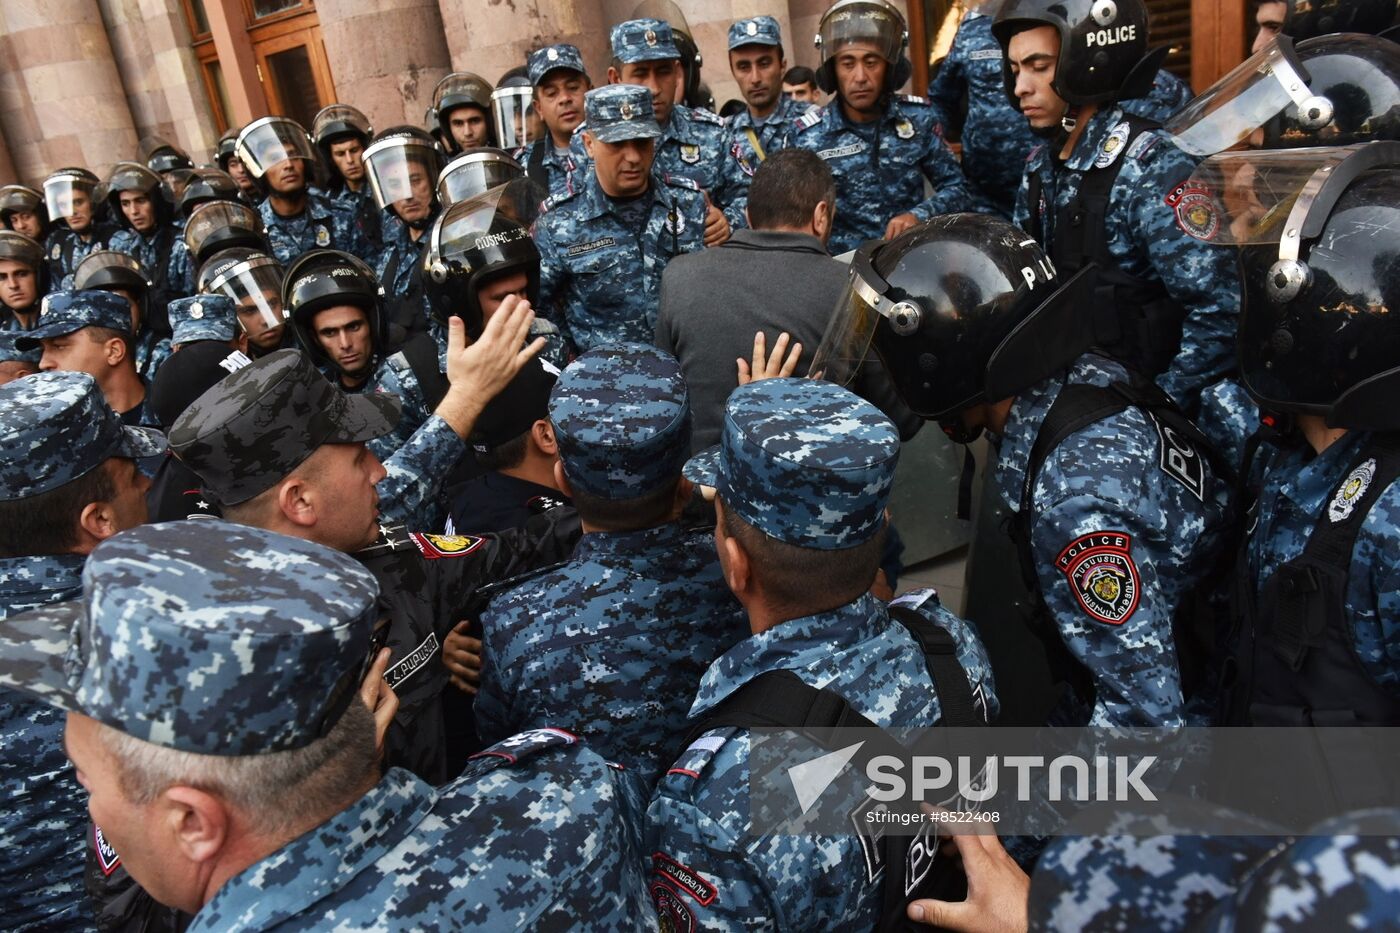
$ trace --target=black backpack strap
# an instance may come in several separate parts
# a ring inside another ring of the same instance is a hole
[[[952,635],[913,608],[897,604],[888,606],[890,616],[904,627],[921,647],[931,681],[939,700],[940,724],[955,727],[988,725],[985,716],[979,712],[966,673],[957,659],[957,647]]]
[[[418,381],[427,409],[431,413],[441,401],[447,390],[446,378],[439,369],[438,357],[436,344],[432,339],[421,333],[409,333],[399,348]]]
[[[1043,218],[1041,212],[1041,201],[1043,194],[1043,184],[1039,171],[1032,171],[1029,176],[1028,181],[1027,204],[1028,209],[1027,232],[1031,237],[1041,242],[1042,246],[1048,249],[1050,231],[1043,228]]]
[[[526,171],[527,177],[541,185],[548,191],[550,185],[547,171],[544,161],[546,145],[552,145],[552,139],[541,139],[532,145],[527,161]]]
[[[1358,534],[1376,500],[1400,475],[1400,434],[1386,433],[1374,436],[1353,460],[1343,480],[1334,491],[1326,509],[1318,519],[1298,561],[1288,563],[1277,572],[1288,574],[1271,628],[1273,649],[1294,671],[1300,670],[1308,652],[1324,643],[1327,618],[1342,616],[1351,560]],[[1325,586],[1322,579],[1325,571],[1332,570],[1336,585]],[[1320,605],[1319,600],[1342,601],[1341,607]]]

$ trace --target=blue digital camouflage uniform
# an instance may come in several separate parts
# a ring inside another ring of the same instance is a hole
[[[620,203],[604,194],[591,167],[576,178],[578,190],[571,196],[547,199],[535,228],[535,241],[541,255],[540,309],[558,324],[577,351],[624,341],[651,342],[658,310],[660,279],[666,263],[675,256],[703,248],[706,209],[703,197],[692,180],[659,175],[654,168],[648,193],[638,200]],[[655,138],[657,130],[652,114],[650,94],[644,88],[628,85],[612,85],[586,94],[586,109],[601,139]]]
[[[83,896],[83,873],[87,825],[86,796],[73,773],[63,746],[64,713],[19,692],[0,686],[0,794],[7,803],[0,813],[0,840],[9,862],[0,879],[7,928],[89,931],[94,925]],[[21,500],[55,489],[89,472],[111,456],[146,456],[164,448],[157,433],[125,429],[89,375],[51,371],[0,387],[0,500]],[[0,558],[0,621],[24,611],[80,597],[84,554]]]
[[[385,295],[389,297],[402,297],[408,295],[411,289],[415,265],[421,260],[421,251],[425,241],[421,239],[415,241],[412,237],[410,227],[389,211],[385,211],[382,233],[382,245],[372,266],[384,289]]]
[[[306,206],[302,213],[294,217],[282,217],[274,212],[270,198],[264,199],[257,207],[274,257],[285,267],[304,252],[317,248],[339,249],[353,254],[373,267],[377,258],[377,249],[364,229],[361,220],[353,210],[314,191],[308,191]]]
[[[483,668],[476,709],[479,736],[488,743],[522,730],[550,723],[584,735],[601,754],[638,774],[648,787],[681,750],[687,712],[701,676],[714,659],[749,633],[746,615],[725,584],[709,531],[691,531],[672,521],[646,529],[585,533],[570,562],[527,581],[496,599],[482,616]],[[691,419],[685,382],[675,359],[653,347],[634,344],[590,350],[564,370],[552,392],[549,411],[565,474],[574,490],[610,500],[634,499],[676,481],[689,448]]]
[[[657,786],[647,813],[647,852],[653,853],[652,895],[659,915],[675,929],[871,929],[879,917],[882,876],[870,880],[859,837],[756,833],[749,824],[748,731],[727,727],[706,732],[681,755]],[[776,378],[738,388],[728,401],[721,445],[690,460],[685,475],[716,488],[721,501],[747,523],[784,543],[827,551],[849,548],[870,539],[882,526],[899,446],[895,427],[872,406],[830,383]],[[911,635],[874,596],[864,594],[840,608],[784,621],[739,643],[715,661],[703,677],[690,716],[696,721],[741,686],[766,671],[789,670],[812,686],[831,688],[877,725],[918,727],[938,724],[941,710],[922,653]],[[950,634],[984,716],[997,709],[988,659],[971,627],[943,609],[930,589],[903,596],[905,603]]]
[[[25,332],[17,330],[10,330],[0,327],[0,362],[27,362],[37,367],[42,357],[42,350],[37,348],[24,351],[19,350],[16,345],[17,336]]]
[[[1283,564],[1300,556],[1318,521],[1370,435],[1352,431],[1315,456],[1310,446],[1301,443],[1285,449],[1261,447],[1261,454],[1268,457],[1256,501],[1257,521],[1250,531],[1247,569],[1257,593]],[[1345,622],[1354,655],[1372,680],[1392,695],[1400,696],[1400,568],[1394,558],[1400,545],[1400,481],[1387,488],[1375,502],[1360,529],[1352,555],[1344,602]]]
[[[956,160],[942,138],[941,113],[924,98],[907,95],[890,95],[879,119],[863,124],[852,123],[844,114],[838,98],[823,108],[810,110],[795,122],[789,145],[814,152],[827,163],[835,179],[837,208],[828,248],[835,255],[858,247],[867,240],[882,238],[888,221],[899,214],[912,213],[922,222],[936,215],[970,209],[972,200]],[[925,198],[925,180],[932,186],[933,194]]]
[[[1025,159],[1040,142],[1023,116],[1006,95],[1002,71],[1003,53],[990,28],[994,17],[980,10],[971,10],[964,17],[951,46],[929,86],[928,97],[942,112],[945,124],[951,131],[964,104],[967,110],[961,126],[961,166],[969,186],[981,209],[991,208],[1008,219],[1012,216],[1016,191],[1021,180]],[[1148,97],[1121,102],[1127,112],[1162,123],[1193,98],[1190,86],[1166,70],[1159,71]]]
[[[732,228],[746,228],[747,178],[730,152],[724,121],[709,111],[675,103],[655,145],[654,173],[690,180],[708,194],[712,204],[724,213]],[[610,39],[613,58],[623,64],[645,61],[679,59],[670,24],[656,19],[637,19],[621,23],[611,28]],[[571,155],[580,172],[592,166],[583,144],[582,135],[590,127],[588,118],[574,131],[571,141]]]
[[[772,153],[786,147],[796,119],[806,113],[813,106],[780,94],[773,111],[760,120],[755,117],[747,106],[725,121],[729,150],[743,173],[742,182],[746,186],[759,165]],[[755,44],[781,48],[782,43],[779,23],[771,16],[758,16],[731,23],[728,34],[728,51]]]
[[[1112,141],[1125,116],[1120,106],[1108,106],[1093,115],[1063,168],[1043,144],[1031,153],[1017,196],[1014,219],[1043,245],[1052,243],[1054,215],[1077,195],[1081,174],[1092,167],[1105,167],[1118,158],[1125,160],[1111,189],[1105,219],[1107,250],[1125,273],[1142,279],[1160,281],[1170,296],[1187,312],[1179,352],[1157,383],[1190,415],[1196,411],[1199,393],[1234,369],[1233,349],[1240,301],[1238,276],[1232,252],[1219,249],[1188,234],[1171,203],[1175,188],[1193,172],[1195,163],[1160,130],[1147,131],[1126,147]],[[1040,210],[1042,229],[1029,231],[1028,180],[1032,173],[1040,174],[1043,206]]]
[[[1204,466],[1197,490],[1167,468],[1162,429],[1144,411],[1132,407],[1071,434],[1046,457],[1033,488],[1030,542],[1039,590],[1060,639],[1093,680],[1093,709],[1066,708],[1055,715],[1065,725],[1170,727],[1186,725],[1181,682],[1172,630],[1173,615],[1214,563],[1228,517],[1229,486]],[[1014,402],[1000,443],[993,480],[1009,510],[1019,512],[1031,450],[1045,417],[1067,383],[1102,385],[1128,381],[1127,371],[1115,361],[1089,353],[1070,366],[1065,377],[1053,377],[1020,394]]]
[[[385,217],[374,198],[370,183],[366,177],[363,182],[359,191],[352,190],[343,184],[321,192],[329,199],[342,206],[356,217],[372,245],[379,245],[382,240]]]
[[[197,272],[193,258],[182,234],[176,240],[171,251],[169,267],[169,281],[174,294],[184,296],[195,294],[197,286],[196,278]]]
[[[1166,835],[1065,837],[1050,843],[1032,876],[1028,908],[1031,930],[1140,929],[1171,933],[1184,930],[1223,933],[1240,930],[1292,931],[1390,928],[1400,913],[1400,880],[1394,867],[1400,860],[1400,811],[1369,810],[1334,818],[1315,826],[1300,838],[1271,835],[1206,836],[1212,825],[1203,821],[1196,834]]]
[[[135,343],[135,360],[138,374],[148,383],[153,380],[160,367],[172,354],[172,338],[159,335],[151,330],[143,328],[142,332],[137,337]]]
[[[191,294],[194,290],[188,254],[179,228],[172,224],[157,227],[148,235],[124,228],[112,235],[108,248],[132,256],[144,266],[153,281],[153,294],[164,294],[166,300]],[[185,258],[179,258],[182,252]]]
[[[623,775],[565,732],[541,729],[509,740],[475,755],[459,778],[439,790],[401,769],[393,769],[366,795],[327,822],[227,882],[203,909],[189,931],[275,930],[414,931],[429,929],[634,931],[646,928],[651,911],[645,891],[639,847],[639,798]]]
[[[570,148],[560,150],[555,147],[552,137],[547,131],[544,138],[516,149],[512,156],[528,173],[532,157],[538,152],[545,179],[534,179],[546,186],[549,196],[573,194],[574,174],[579,167]],[[563,68],[574,71],[587,78],[587,73],[580,53],[576,46],[569,44],[555,44],[531,51],[527,60],[527,73],[532,86],[537,89],[545,77],[555,70]]]
[[[49,262],[52,282],[61,284],[71,276],[82,259],[95,250],[104,249],[116,231],[113,227],[93,222],[86,232],[86,238],[76,233],[63,224],[57,225],[47,238],[45,245]]]
[[[1197,424],[1228,463],[1237,468],[1241,465],[1247,441],[1260,426],[1260,410],[1241,383],[1235,379],[1225,379],[1202,390]]]
[[[517,148],[511,155],[523,168],[529,169],[532,153],[535,147],[544,147],[541,162],[547,177],[548,196],[566,197],[575,191],[575,178],[580,166],[575,160],[572,148],[561,150],[555,148],[550,137],[546,137],[528,146]]]

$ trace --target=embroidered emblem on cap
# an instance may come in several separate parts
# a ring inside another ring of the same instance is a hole
[[[191,304],[189,312],[189,318],[196,320],[200,320],[204,315],[202,304],[197,301]]]
[[[557,49],[553,48],[549,48],[546,54],[547,60],[551,61],[555,61],[559,58]]]
[[[1336,523],[1346,520],[1353,512],[1358,502],[1370,486],[1376,471],[1376,460],[1371,458],[1355,468],[1341,485],[1328,507],[1328,517],[1331,522]]]
[[[1128,620],[1138,607],[1140,595],[1140,575],[1130,555],[1131,536],[1116,532],[1096,532],[1078,537],[1066,547],[1056,559],[1056,567],[1065,574],[1080,606],[1092,618],[1111,625],[1119,625]]]
[[[624,120],[632,120],[636,113],[636,109],[630,101],[624,101],[620,103],[619,111],[620,117]]]
[[[756,23],[752,21],[747,23],[745,31],[748,36],[755,36],[758,32],[758,28]]]
[[[647,29],[644,34],[644,40],[649,47],[653,47],[657,45],[658,40],[655,31],[651,29]]]

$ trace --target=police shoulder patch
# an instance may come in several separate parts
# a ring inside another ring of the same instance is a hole
[[[799,131],[808,129],[820,123],[822,119],[823,108],[819,107],[813,107],[801,116],[797,118],[795,122]]]
[[[657,912],[658,929],[664,933],[691,933],[699,928],[696,918],[679,891],[669,883],[658,879],[650,884],[650,893]]]
[[[1112,625],[1119,625],[1131,618],[1140,602],[1140,575],[1131,556],[1131,536],[1116,531],[1100,531],[1080,536],[1064,548],[1056,559],[1055,567],[1065,575],[1080,607],[1093,619]]]
[[[1221,220],[1212,191],[1206,186],[1188,181],[1178,185],[1164,197],[1164,203],[1174,210],[1177,225],[1186,234],[1197,239],[1209,242],[1219,235]]]
[[[474,552],[484,543],[484,539],[480,537],[460,535],[439,535],[414,532],[408,535],[424,556],[430,559],[461,557]]]
[[[917,106],[932,106],[928,98],[922,96],[905,94],[896,95],[900,102]]]
[[[717,887],[700,874],[658,850],[652,857],[653,870],[655,875],[668,881],[680,892],[692,898],[702,906],[708,906],[716,900],[718,893]]]
[[[521,732],[469,757],[469,760],[486,759],[495,759],[497,764],[503,763],[513,765],[529,757],[553,747],[578,744],[578,736],[567,730],[551,727],[544,727]]]
[[[104,876],[110,876],[122,863],[119,855],[106,839],[100,827],[94,823],[92,843],[97,863]]]
[[[689,112],[691,116],[700,122],[723,126],[725,121],[716,114],[708,110],[701,108],[690,108]]]
[[[700,191],[700,186],[691,178],[681,175],[675,175],[667,173],[663,176],[666,184],[674,187],[685,188],[696,191]]]

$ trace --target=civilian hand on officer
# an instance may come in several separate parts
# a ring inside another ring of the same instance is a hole
[[[704,193],[707,210],[704,234],[704,246],[709,247],[721,245],[730,238],[731,232],[730,224],[724,214],[711,202],[708,193]]]
[[[489,318],[479,339],[469,344],[463,322],[455,315],[449,318],[446,372],[450,387],[436,411],[461,438],[466,438],[485,405],[509,383],[525,364],[546,346],[546,339],[540,336],[526,346],[525,342],[535,315],[528,301],[513,295],[505,298],[497,311]]]
[[[921,222],[913,213],[906,212],[893,217],[888,221],[883,238],[888,240],[893,238]]]
[[[451,684],[469,695],[476,695],[479,689],[482,661],[481,657],[482,641],[469,634],[470,620],[463,620],[457,624],[444,640],[442,651],[442,660],[450,675]]]
[[[787,351],[790,335],[786,332],[781,333],[775,342],[771,355],[766,353],[766,335],[761,331],[757,331],[754,338],[752,363],[742,358],[737,358],[738,376],[738,385],[742,386],[763,379],[791,376],[801,356],[803,345],[799,342],[793,345],[790,352]]]
[[[360,689],[361,699],[373,714],[375,722],[376,757],[382,761],[387,730],[398,710],[399,702],[397,695],[383,678],[390,662],[391,650],[387,647],[380,650],[365,676]]]
[[[967,933],[1021,933],[1028,928],[1028,903],[1030,878],[1008,854],[996,834],[952,834],[952,840],[961,856],[968,883],[968,897],[961,903],[922,898],[909,904],[907,914],[910,919],[932,926]]]

